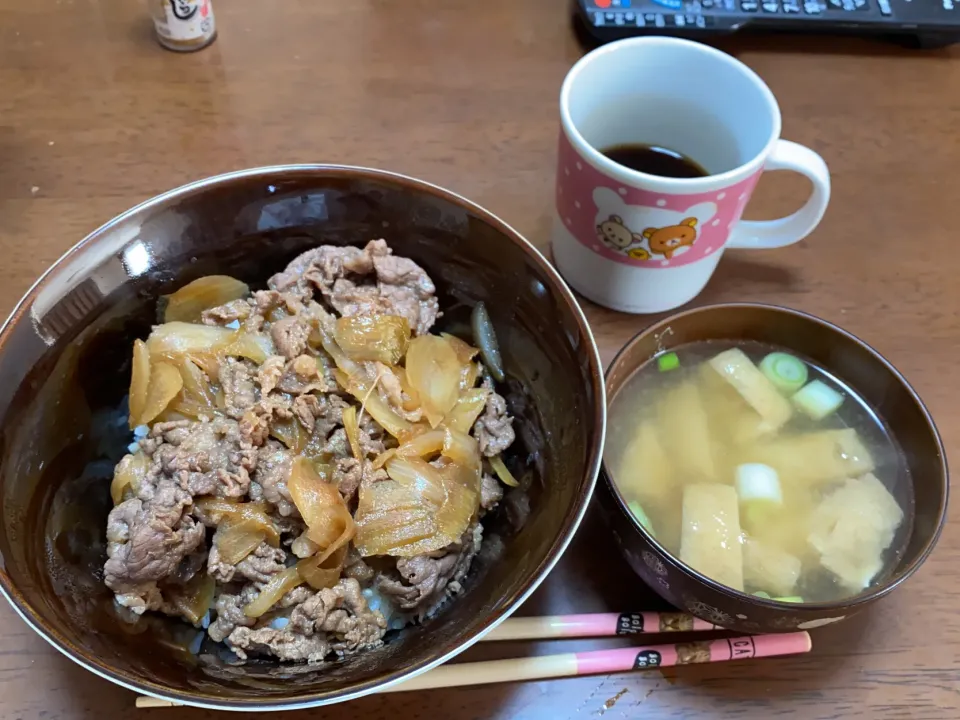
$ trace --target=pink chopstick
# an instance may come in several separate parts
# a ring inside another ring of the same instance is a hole
[[[634,612],[630,613],[602,613],[508,618],[484,637],[483,641],[496,641],[608,636],[718,630],[723,628],[688,614],[673,612]]]
[[[612,673],[653,668],[805,653],[810,651],[812,644],[808,632],[750,636],[670,644],[570,653],[493,661],[444,665],[381,692],[398,692],[494,683],[523,681],[584,675]]]
[[[414,678],[380,691],[386,693],[509,682],[515,682],[649,669],[654,668],[806,653],[812,649],[811,639],[807,631],[794,633],[736,637],[732,638],[560,654],[503,660],[442,665]],[[168,707],[179,704],[157,698],[140,696],[136,701],[137,708]]]

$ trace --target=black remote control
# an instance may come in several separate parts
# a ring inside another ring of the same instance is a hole
[[[885,35],[904,38],[921,47],[940,47],[960,41],[960,6],[960,0],[576,0],[576,11],[583,30],[592,40],[601,43],[638,35],[667,35],[700,39],[744,30]]]

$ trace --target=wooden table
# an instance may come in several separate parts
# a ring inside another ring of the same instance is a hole
[[[6,314],[39,273],[89,231],[122,210],[156,193],[201,177],[248,166],[315,161],[369,165],[407,173],[453,189],[495,211],[541,247],[547,244],[553,185],[558,90],[564,74],[581,53],[559,0],[280,2],[215,0],[220,39],[198,55],[178,55],[159,49],[140,3],[117,0],[0,0],[0,312]],[[722,44],[760,73],[781,100],[785,137],[816,148],[832,167],[833,203],[816,235],[790,249],[729,253],[698,302],[753,300],[784,303],[835,321],[871,343],[903,371],[927,400],[949,449],[960,443],[960,343],[957,339],[960,146],[960,50],[920,53],[873,42],[791,38],[730,40]],[[933,557],[907,586],[859,618],[814,633],[815,653],[806,657],[626,675],[374,697],[308,714],[337,720],[627,717],[798,718],[960,718],[959,529],[948,526]],[[27,629],[4,604],[0,609],[0,710],[3,718],[131,718],[134,696],[75,667]],[[650,605],[650,593],[631,575],[592,513],[567,555],[522,612],[635,609]],[[748,215],[778,217],[798,206],[806,190],[803,179],[781,174],[764,177]],[[585,303],[605,360],[651,319],[605,311]],[[557,651],[555,643],[470,650],[468,657]],[[158,717],[199,718],[213,714],[191,710],[154,710]],[[581,649],[620,642],[581,642]]]

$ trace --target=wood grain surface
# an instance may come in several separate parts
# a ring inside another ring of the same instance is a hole
[[[153,39],[146,9],[133,0],[0,0],[0,313],[6,314],[39,273],[86,233],[136,202],[193,179],[247,166],[314,161],[368,165],[407,173],[453,189],[494,211],[543,248],[547,245],[556,146],[558,89],[565,73],[582,52],[571,31],[565,3],[555,0],[352,0],[348,2],[214,0],[221,37],[200,54],[180,55],[162,50]],[[868,41],[779,37],[727,39],[720,44],[759,72],[781,101],[785,136],[821,152],[832,170],[834,199],[821,226],[809,240],[784,250],[730,252],[698,301],[771,300],[832,320],[870,342],[904,372],[927,401],[950,451],[960,442],[960,364],[957,211],[960,204],[960,50],[917,52]],[[778,718],[960,718],[960,577],[960,526],[949,524],[934,555],[907,585],[860,617],[815,633],[811,656],[656,672],[377,697],[284,717],[341,720],[520,718]],[[4,605],[0,607],[0,714],[4,719],[132,718],[134,696],[74,666],[39,639]],[[591,513],[571,549],[522,614],[651,608],[652,596],[623,564],[598,519]],[[756,218],[778,217],[799,206],[807,190],[803,179],[778,172],[764,177],[747,215]],[[605,360],[651,319],[605,311],[585,303]],[[559,651],[560,643],[521,643],[471,649],[468,659]],[[135,712],[195,720],[215,713],[170,709]],[[629,643],[612,640],[575,643],[581,649]]]

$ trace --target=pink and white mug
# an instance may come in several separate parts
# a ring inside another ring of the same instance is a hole
[[[780,139],[781,115],[774,95],[755,73],[733,57],[705,45],[674,38],[646,37],[613,42],[586,55],[569,72],[560,91],[561,127],[556,188],[556,213],[552,238],[555,263],[570,285],[586,298],[613,309],[636,313],[667,311],[691,300],[704,288],[726,248],[775,248],[796,243],[816,228],[826,209],[830,194],[829,170],[820,156],[806,147]],[[814,190],[802,208],[790,216],[772,221],[741,221],[741,217],[760,175],[766,170],[792,170],[810,178]],[[634,142],[665,147],[698,162],[710,174],[702,178],[669,178],[640,172],[611,161],[601,150]]]

